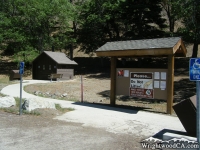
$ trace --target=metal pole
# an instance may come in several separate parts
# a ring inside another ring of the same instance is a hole
[[[22,103],[21,105],[22,101],[22,74],[20,74],[20,98],[19,111],[19,115],[23,114],[22,113],[22,108],[21,110]]]
[[[200,145],[200,130],[199,132],[200,126],[200,81],[196,81],[196,92],[197,96],[196,100],[197,106],[197,141]]]
[[[83,85],[82,74],[81,77],[81,101],[83,104]]]

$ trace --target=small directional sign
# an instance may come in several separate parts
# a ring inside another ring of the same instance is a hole
[[[190,59],[189,68],[189,76],[191,81],[200,81],[200,58],[192,58]]]
[[[20,62],[19,74],[24,74],[24,62]]]

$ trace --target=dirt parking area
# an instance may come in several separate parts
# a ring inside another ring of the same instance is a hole
[[[139,137],[135,135],[125,134],[116,134],[105,131],[104,130],[90,127],[85,127],[80,124],[56,120],[49,117],[42,116],[22,115],[21,116],[0,111],[0,116],[1,120],[0,127],[0,136],[1,134],[0,143],[0,149],[3,150],[37,150],[35,149],[42,150],[56,150],[54,149],[63,150],[87,150],[91,149],[103,150],[101,149],[110,150],[114,150],[118,149],[123,150],[138,150],[142,149],[139,142],[147,137]]]

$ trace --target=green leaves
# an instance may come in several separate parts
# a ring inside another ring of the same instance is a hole
[[[167,27],[165,24],[165,19],[162,18],[161,13],[162,10],[160,4],[160,0],[142,0],[144,1],[136,0],[89,0],[83,4],[79,18],[81,22],[78,34],[78,41],[81,45],[82,50],[86,52],[90,52],[95,50],[106,42],[108,41],[112,41],[147,38],[162,37],[166,33],[162,30]]]
[[[66,37],[72,32],[70,22],[72,22],[74,17],[73,8],[69,2],[65,0],[29,0],[28,2],[24,2],[24,0],[8,0],[0,2],[0,42],[1,46],[7,47],[6,50],[12,53],[16,53],[22,51],[31,51],[32,49],[40,51],[46,50],[50,50],[53,45],[56,45],[56,48],[59,49],[64,48],[68,43],[73,41]],[[63,41],[58,40],[58,37],[62,37]]]

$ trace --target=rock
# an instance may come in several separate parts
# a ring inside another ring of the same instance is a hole
[[[62,94],[63,97],[66,97],[67,95],[67,93]]]
[[[54,95],[59,96],[62,94],[58,92],[57,92],[55,93],[54,94]]]
[[[16,102],[14,98],[10,96],[6,96],[4,97],[0,97],[0,108],[3,107],[9,107],[17,105],[16,104]]]
[[[38,108],[50,108],[55,109],[55,104],[52,102],[46,101],[39,98],[28,98],[30,99],[25,99],[24,103],[22,105],[22,109],[29,111],[31,111]]]
[[[40,93],[40,91],[36,91],[35,90],[34,95],[39,95]]]
[[[47,92],[44,94],[49,95],[50,95],[50,92]]]
[[[28,100],[25,100],[23,104],[22,105],[22,109],[24,110],[28,110],[29,106],[29,104]]]
[[[51,95],[52,98],[55,99],[58,97],[55,95]]]

